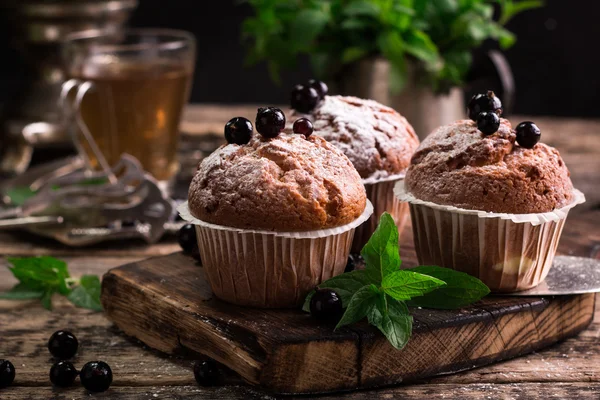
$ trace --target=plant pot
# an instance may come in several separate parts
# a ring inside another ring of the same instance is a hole
[[[465,117],[465,106],[462,88],[454,87],[446,94],[436,94],[430,88],[419,85],[413,68],[408,69],[407,83],[401,93],[395,94],[391,93],[389,84],[390,62],[380,57],[374,57],[361,60],[348,66],[336,77],[334,89],[340,94],[372,99],[393,108],[405,117],[410,122],[420,139],[424,138],[434,129],[440,126]]]

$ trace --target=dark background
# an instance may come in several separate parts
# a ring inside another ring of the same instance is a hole
[[[600,36],[600,0],[546,0],[546,7],[517,15],[507,27],[517,34],[518,42],[505,53],[514,72],[517,92],[514,112],[523,114],[592,117],[600,117],[598,66],[600,62],[599,40]],[[133,26],[178,28],[194,32],[198,41],[198,54],[192,102],[254,103],[286,103],[290,87],[297,82],[305,81],[311,74],[307,59],[299,58],[297,70],[284,72],[282,85],[278,86],[271,82],[264,64],[248,68],[243,65],[245,50],[240,41],[240,24],[252,12],[250,7],[235,0],[208,1],[204,0],[140,0],[140,5],[130,19]],[[8,48],[9,37],[5,29],[0,27],[0,54],[4,55],[0,60],[0,100],[9,98],[21,75],[21,65],[17,54]],[[491,42],[486,48],[496,47]]]

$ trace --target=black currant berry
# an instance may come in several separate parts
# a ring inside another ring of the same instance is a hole
[[[76,353],[78,349],[78,341],[76,337],[69,331],[59,330],[53,334],[50,338],[48,342],[48,348],[51,354],[55,357],[61,360],[66,360],[72,358]]]
[[[480,131],[485,135],[490,135],[498,131],[500,124],[500,118],[496,113],[492,112],[481,112],[477,118],[477,126]]]
[[[14,365],[8,360],[0,359],[0,389],[10,386],[13,383],[16,373]]]
[[[313,317],[320,320],[332,320],[336,319],[342,315],[343,308],[341,299],[334,290],[325,288],[326,289],[317,289],[310,301],[310,312]]]
[[[235,117],[228,121],[224,129],[224,134],[226,139],[228,143],[233,144],[243,145],[248,143],[252,136],[253,128],[252,124],[248,119],[241,117]]]
[[[308,86],[316,90],[319,96],[319,99],[323,99],[324,97],[328,92],[328,87],[324,82],[312,79],[308,81]]]
[[[540,140],[541,136],[541,132],[537,125],[530,121],[524,121],[517,125],[516,130],[516,140],[520,146],[526,148],[530,149],[534,147]]]
[[[177,239],[179,244],[185,253],[191,253],[198,247],[197,240],[196,230],[194,224],[186,224],[181,227],[177,234]]]
[[[296,120],[293,125],[293,132],[297,134],[301,134],[308,138],[313,132],[313,126],[311,122],[311,121],[306,118],[301,118],[297,120]]]
[[[50,380],[52,384],[58,387],[67,387],[73,384],[79,372],[77,370],[71,362],[65,361],[59,361],[52,366],[50,370]]]
[[[80,379],[83,386],[90,392],[105,392],[110,386],[113,379],[112,371],[109,365],[102,361],[93,361],[85,364],[80,373]]]
[[[257,131],[263,136],[267,138],[276,138],[285,127],[286,119],[284,113],[279,108],[271,107],[259,108],[257,114],[255,123]]]
[[[291,108],[301,113],[308,113],[315,108],[318,103],[320,99],[319,94],[316,89],[309,86],[296,85],[294,88],[291,95]]]
[[[350,272],[356,269],[357,266],[361,265],[364,261],[361,255],[357,253],[351,254],[353,253],[349,254],[347,264],[344,272]]]
[[[197,361],[194,366],[194,375],[197,382],[200,386],[213,386],[218,384],[219,378],[219,370],[217,364],[214,360],[208,358],[203,360]]]
[[[467,107],[468,117],[476,122],[478,115],[482,112],[493,112],[500,116],[502,115],[502,104],[500,99],[496,97],[493,91],[487,91],[487,94],[477,94],[473,96],[469,102]]]

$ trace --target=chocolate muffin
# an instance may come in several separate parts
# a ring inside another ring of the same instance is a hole
[[[556,149],[539,142],[540,130],[530,121],[519,124],[515,132],[508,120],[499,118],[496,110],[488,109],[472,115],[478,120],[461,120],[439,128],[424,140],[413,156],[405,180],[396,185],[395,192],[399,199],[409,203],[416,251],[420,263],[450,268],[479,277],[493,292],[511,292],[525,290],[536,286],[545,278],[551,266],[569,209],[586,200],[582,193],[573,188],[568,170]],[[487,107],[489,100],[494,100],[493,92],[487,92],[492,94],[478,96]]]
[[[461,208],[500,213],[508,213],[519,214],[548,212],[569,204],[573,197],[573,188],[569,172],[558,151],[542,143],[538,143],[531,149],[522,147],[515,143],[516,136],[508,120],[501,119],[498,131],[486,137],[478,130],[476,122],[471,120],[461,120],[449,125],[440,127],[423,141],[413,156],[405,181],[407,190],[419,199],[439,204],[449,205]]]
[[[372,100],[366,100],[349,96],[325,96],[311,113],[310,118],[313,123],[317,133],[342,151],[350,160],[362,178],[383,178],[403,172],[409,167],[411,155],[418,146],[419,141],[412,127],[404,117],[394,110]]]
[[[188,202],[190,211],[195,217],[206,222],[238,228],[280,231],[306,231],[330,228],[344,225],[358,218],[365,210],[366,196],[360,177],[348,159],[342,152],[320,137],[313,135],[308,138],[295,134],[281,134],[273,139],[266,139],[257,134],[245,145],[229,144],[221,147],[202,162],[190,185]]]
[[[258,109],[256,127],[260,135],[253,133],[252,122],[239,116],[229,121],[225,127],[225,136],[229,144],[221,147],[201,163],[189,189],[188,202],[179,207],[181,217],[195,225],[204,272],[215,296],[227,302],[244,306],[267,308],[295,307],[303,303],[307,294],[323,281],[344,272],[356,228],[371,216],[373,208],[367,198],[360,176],[346,156],[339,150],[319,136],[311,135],[312,129],[307,124],[302,134],[281,133],[285,126],[285,116],[281,110],[271,107]]]
[[[408,218],[408,205],[397,200],[393,193],[394,184],[402,178],[410,163],[411,155],[418,146],[419,141],[412,127],[404,117],[394,110],[377,102],[349,96],[329,96],[323,95],[307,115],[312,122],[317,133],[343,152],[350,160],[363,180],[368,198],[374,206],[373,216],[356,230],[352,252],[359,253],[376,229],[380,215],[384,212],[390,212],[401,232]]]

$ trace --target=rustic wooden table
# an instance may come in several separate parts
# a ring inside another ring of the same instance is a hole
[[[74,361],[77,366],[95,358],[110,363],[114,373],[114,381],[110,391],[93,397],[123,399],[270,399],[269,395],[246,385],[234,377],[230,378],[231,385],[213,388],[201,388],[196,385],[191,368],[193,357],[183,358],[166,357],[123,335],[101,314],[75,308],[62,299],[56,298],[54,311],[49,312],[33,301],[0,301],[0,358],[10,359],[18,370],[14,386],[0,390],[0,399],[69,399],[84,398],[89,396],[79,384],[67,390],[52,390],[47,374],[52,363],[46,345],[48,337],[57,329],[71,329],[78,337],[81,344],[79,353]],[[380,399],[401,398],[405,399],[436,398],[466,399],[487,398],[499,399],[600,398],[600,305],[596,305],[596,320],[581,334],[538,353],[462,373],[432,379],[409,385],[384,388],[378,390],[328,395],[323,398]],[[569,119],[535,118],[543,132],[542,141],[558,148],[570,168],[574,185],[587,195],[587,203],[574,209],[567,222],[559,248],[559,253],[600,258],[600,121],[586,121]],[[180,250],[172,237],[152,246],[137,242],[115,243],[81,249],[73,249],[24,233],[1,232],[0,237],[0,256],[54,255],[67,261],[73,275],[102,274],[109,268],[151,256],[168,254]],[[220,110],[209,107],[193,109],[188,115],[187,131],[205,132],[200,121],[220,119]],[[9,289],[16,282],[0,260],[0,292]],[[222,118],[224,123],[234,112],[228,111]],[[410,241],[410,231],[405,231],[403,238]],[[518,122],[526,118],[514,116],[513,121]],[[222,126],[221,122],[214,124],[216,130]],[[247,109],[240,109],[239,114],[245,115]]]

